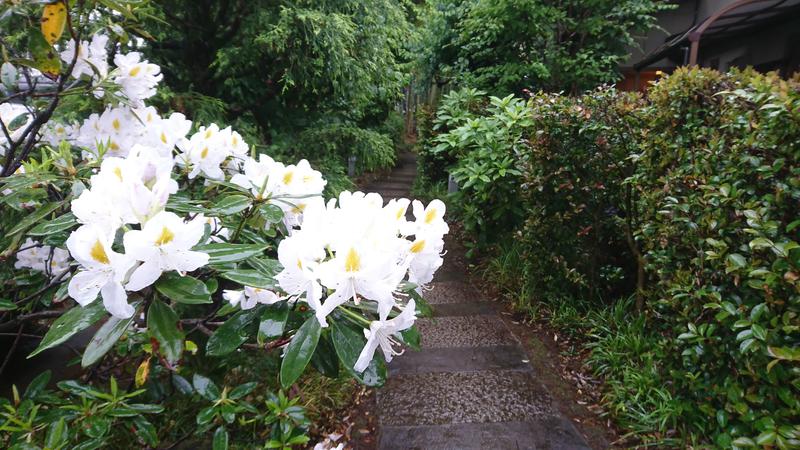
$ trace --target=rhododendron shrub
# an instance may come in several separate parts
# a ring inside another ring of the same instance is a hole
[[[401,345],[415,347],[420,339],[414,327],[415,318],[430,311],[421,295],[442,262],[445,206],[440,200],[426,205],[407,199],[384,199],[375,193],[344,192],[332,200],[321,197],[327,180],[304,159],[289,165],[259,153],[232,128],[212,123],[194,123],[182,113],[159,110],[150,103],[162,78],[160,68],[101,32],[82,39],[72,30],[72,38],[53,43],[52,52],[61,69],[53,74],[9,61],[3,64],[3,74],[13,74],[17,84],[5,87],[0,117],[5,133],[0,142],[0,159],[8,168],[0,182],[3,233],[1,325],[13,330],[31,321],[49,327],[32,356],[56,346],[85,330],[95,333],[81,359],[84,367],[102,365],[110,357],[141,387],[152,377],[169,377],[179,385],[196,372],[192,358],[223,358],[238,351],[280,352],[282,360],[277,377],[284,389],[293,385],[315,358],[329,363],[312,365],[325,375],[337,377],[340,367],[365,384],[380,385],[386,378],[385,363],[401,352]],[[26,93],[18,82],[24,78],[45,80],[47,74],[61,88],[85,94],[84,107],[60,114],[57,100],[46,114],[32,89]]]

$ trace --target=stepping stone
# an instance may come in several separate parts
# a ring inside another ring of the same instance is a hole
[[[513,345],[518,343],[499,317],[495,315],[485,315],[483,316],[441,317],[429,319],[425,318],[416,320],[416,325],[421,337],[421,348],[483,347],[497,345]]]
[[[418,351],[408,349],[401,355],[396,357],[388,366],[390,376],[442,372],[470,372],[486,370],[532,371],[528,358],[518,346],[486,346],[488,347],[468,348],[461,347],[425,349]]]
[[[493,302],[482,302],[456,303],[450,303],[438,304],[432,307],[434,317],[461,316],[488,315],[497,314],[497,310]]]
[[[481,292],[468,284],[461,281],[452,280],[444,281],[434,278],[435,281],[429,285],[429,290],[423,292],[423,298],[432,305],[443,304],[460,303],[483,302],[488,301]]]
[[[426,426],[384,426],[381,430],[379,448],[387,450],[510,450],[590,450],[569,421],[561,418],[550,417],[528,422],[474,423]]]
[[[490,423],[516,421],[524,422],[558,416],[550,397],[530,372],[504,370],[500,371],[461,372],[445,372],[395,376],[388,379],[385,387],[378,391],[379,418],[382,426],[435,425],[465,423]]]

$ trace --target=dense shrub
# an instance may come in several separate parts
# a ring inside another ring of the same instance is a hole
[[[522,183],[483,176],[461,190],[455,199],[466,226],[480,244],[500,244],[507,256],[493,259],[493,272],[511,272],[498,278],[525,290],[516,303],[524,307],[532,299],[563,303],[563,298],[604,299],[607,303],[636,294],[636,307],[645,314],[631,320],[631,329],[593,325],[590,365],[609,380],[606,402],[625,429],[662,442],[677,430],[689,439],[724,447],[772,446],[779,448],[800,448],[800,256],[798,207],[800,203],[800,89],[797,83],[747,71],[727,74],[697,69],[680,71],[654,85],[647,98],[601,89],[577,98],[537,94],[527,101],[492,98],[483,111],[469,113],[463,123],[429,139],[440,144],[422,150],[435,155],[446,143],[454,174],[474,173],[481,163],[513,157],[512,167],[520,167]],[[498,103],[525,105],[511,140],[496,139],[506,128]],[[525,221],[508,232],[490,220],[492,211],[503,211],[511,204]],[[641,341],[619,337],[634,336],[633,329],[645,330],[653,352],[641,352]],[[628,362],[615,356],[626,352],[643,357]],[[600,315],[590,321],[596,324],[620,322]],[[450,112],[436,124],[466,113]],[[656,385],[663,400],[650,395]],[[607,363],[614,358],[628,369]],[[482,166],[487,175],[493,166]]]
[[[724,76],[710,70],[680,71],[653,88],[649,107],[643,113],[651,120],[634,182],[642,194],[642,210],[648,213],[640,232],[653,282],[649,289],[651,303],[678,339],[683,364],[676,364],[674,382],[685,401],[694,406],[684,418],[692,429],[715,439],[716,445],[776,445],[780,448],[800,446],[800,316],[798,217],[800,202],[800,93],[796,84],[748,72]]]

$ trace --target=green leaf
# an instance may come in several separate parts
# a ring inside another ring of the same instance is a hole
[[[178,303],[191,304],[205,304],[212,303],[210,293],[206,284],[190,276],[181,276],[176,272],[167,272],[161,276],[155,285],[157,291],[166,297]]]
[[[251,267],[257,270],[264,275],[268,277],[273,277],[279,273],[283,268],[279,261],[274,259],[258,258],[250,258],[247,262]]]
[[[0,311],[10,311],[14,310],[18,308],[16,304],[9,300],[5,299],[0,299]]]
[[[50,235],[67,230],[77,225],[76,217],[70,212],[50,221],[39,224],[29,231],[27,234],[31,236],[45,236]]]
[[[267,305],[260,317],[260,321],[258,331],[258,339],[262,342],[277,338],[283,335],[284,329],[288,318],[289,310],[288,302],[280,302],[271,305]]]
[[[136,313],[127,319],[122,319],[111,316],[95,334],[87,346],[84,352],[81,363],[82,367],[87,367],[99,360],[108,352],[125,332],[133,321],[136,315]]]
[[[77,333],[87,328],[96,322],[107,313],[101,301],[95,301],[86,307],[74,306],[64,314],[55,320],[42,340],[39,345],[28,357],[29,359],[45,350],[60,344],[64,342]]]
[[[414,289],[407,292],[415,301],[415,306],[416,312],[418,317],[433,317],[433,309],[429,303],[418,293]]]
[[[402,342],[411,348],[415,350],[420,350],[420,335],[415,325],[410,328],[405,330],[404,329],[401,333]]]
[[[209,401],[215,401],[220,398],[221,394],[220,390],[214,382],[205,376],[195,373],[193,377],[193,386],[198,393]]]
[[[762,341],[766,341],[767,336],[767,332],[765,328],[758,324],[753,324],[751,328],[752,331],[754,336],[758,339]]]
[[[41,393],[45,390],[51,378],[52,374],[51,370],[45,370],[45,371],[36,376],[28,385],[23,395],[24,398],[29,399],[34,399]]]
[[[749,246],[752,249],[756,249],[772,247],[775,244],[770,240],[766,238],[760,237],[750,241]]]
[[[249,394],[257,387],[258,383],[256,382],[249,382],[240,385],[230,391],[228,397],[235,400],[243,397]]]
[[[280,374],[280,378],[281,384],[284,389],[288,389],[299,377],[303,372],[311,359],[316,348],[321,334],[321,327],[315,316],[311,315],[297,331],[290,342],[287,348],[281,365]]]
[[[62,206],[64,202],[59,202],[49,203],[37,209],[32,213],[26,216],[15,226],[12,229],[5,233],[5,236],[11,236],[27,229]]]
[[[249,310],[239,311],[219,327],[210,337],[206,346],[206,354],[209,356],[223,356],[232,352],[244,343],[249,337],[249,329],[248,325],[261,313],[263,307],[256,307]]]
[[[156,299],[152,303],[148,311],[147,320],[148,332],[159,342],[160,350],[170,364],[175,364],[180,358],[184,347],[183,342],[184,337],[182,332],[177,328],[178,318],[170,306]]]
[[[33,58],[33,66],[39,70],[52,78],[59,74],[61,67],[61,60],[59,55],[55,50],[48,42],[42,32],[39,28],[30,28],[28,35],[28,48]]]
[[[62,448],[67,444],[68,436],[67,426],[64,418],[62,417],[57,422],[53,422],[52,421],[48,429],[45,441],[45,449],[51,449]]]
[[[267,289],[275,289],[275,279],[266,276],[258,270],[240,269],[226,271],[221,273],[222,277],[245,286]]]
[[[210,209],[211,212],[221,215],[232,215],[247,209],[251,203],[251,199],[246,196],[238,194],[226,196],[214,204]]]
[[[214,433],[213,437],[212,450],[227,450],[229,447],[229,436],[224,426],[220,426]]]
[[[769,355],[776,359],[792,361],[800,361],[800,348],[778,347],[768,347],[767,350]]]
[[[381,386],[385,383],[386,377],[386,367],[383,359],[379,356],[374,357],[367,368],[363,373],[357,373],[353,368],[366,342],[361,332],[341,321],[336,321],[332,323],[332,338],[335,349],[338,356],[346,370],[356,379],[361,383],[368,386],[376,387]]]
[[[732,442],[733,445],[740,447],[752,447],[756,446],[755,442],[751,439],[747,437],[739,437]]]
[[[339,374],[339,368],[340,364],[333,345],[328,335],[323,335],[320,339],[317,347],[313,355],[311,362],[314,368],[326,377],[333,378],[338,378]]]
[[[279,206],[272,204],[263,204],[259,209],[260,213],[268,222],[273,223],[279,223],[283,219],[284,215],[283,210]]]
[[[222,264],[240,261],[262,254],[267,247],[266,245],[244,244],[212,243],[211,244],[199,245],[194,248],[194,250],[207,253],[210,257],[209,264]]]

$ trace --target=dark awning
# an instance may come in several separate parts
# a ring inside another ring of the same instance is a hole
[[[724,40],[731,37],[740,36],[748,32],[753,32],[783,22],[800,19],[800,0],[742,0],[739,7],[734,3],[723,8],[721,15],[715,14],[707,18],[685,31],[671,35],[665,40],[665,44],[651,52],[633,66],[636,71],[640,70],[666,57],[677,59],[682,57],[683,47],[688,47],[693,34],[702,33],[702,39],[704,43]],[[727,8],[733,8],[724,13]]]

